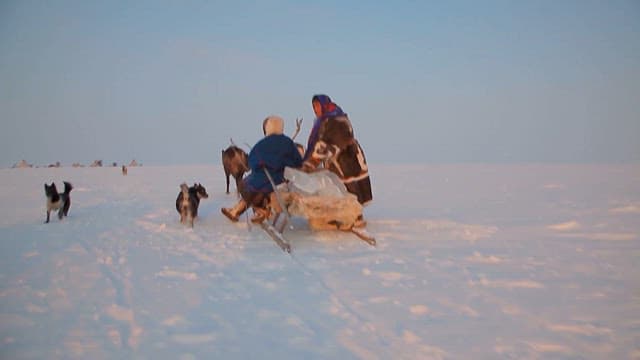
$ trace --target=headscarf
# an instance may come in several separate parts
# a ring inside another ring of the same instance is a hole
[[[317,94],[319,95],[314,95],[312,99],[312,103],[315,101],[319,102],[321,106],[322,112],[318,118],[324,118],[332,116],[344,115],[344,113],[340,107],[331,100],[329,96],[322,94]]]
[[[340,107],[331,100],[329,96],[322,94],[313,95],[312,102],[317,101],[321,104],[321,113],[315,120],[310,134],[305,154],[303,158],[305,161],[310,157],[314,150],[315,145],[318,140],[319,130],[323,122],[328,118],[342,115],[346,115]]]

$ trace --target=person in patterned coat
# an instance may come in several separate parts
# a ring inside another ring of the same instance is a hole
[[[373,200],[370,178],[366,160],[363,149],[355,138],[351,123],[346,113],[326,95],[320,94],[312,97],[312,105],[316,118],[312,129],[310,133],[306,150],[303,160],[303,171],[312,171],[321,166],[337,174],[349,192],[357,196],[359,202],[364,205]]]

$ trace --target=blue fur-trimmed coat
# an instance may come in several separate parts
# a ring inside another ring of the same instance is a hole
[[[265,137],[255,144],[251,150],[248,157],[249,168],[251,169],[250,174],[243,179],[243,183],[244,191],[254,192],[271,193],[273,189],[264,171],[264,167],[268,170],[276,185],[281,184],[284,180],[284,171],[285,167],[299,168],[302,164],[302,158],[294,142],[288,136],[280,134],[273,134]]]

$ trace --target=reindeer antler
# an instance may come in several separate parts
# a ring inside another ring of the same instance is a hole
[[[300,118],[296,118],[296,130],[291,138],[293,141],[298,134],[300,132],[301,126],[303,119],[301,116]]]

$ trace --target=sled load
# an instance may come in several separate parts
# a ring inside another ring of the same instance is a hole
[[[337,175],[327,170],[321,170],[309,173],[287,167],[284,172],[285,182],[274,187],[275,191],[271,194],[270,217],[261,224],[263,228],[284,251],[291,252],[290,244],[282,234],[292,216],[305,218],[308,222],[310,228],[315,231],[324,230],[339,230],[352,233],[368,243],[375,246],[375,239],[363,229],[356,227],[358,220],[362,218],[362,206],[355,195],[349,193]],[[272,181],[269,173],[265,168],[265,172]]]

